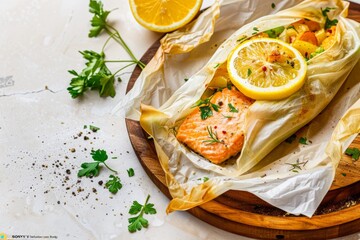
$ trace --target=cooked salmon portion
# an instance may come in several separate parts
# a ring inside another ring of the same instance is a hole
[[[240,152],[244,142],[244,121],[249,107],[254,101],[245,96],[234,87],[230,89],[226,88],[217,92],[213,95],[209,101],[205,101],[194,109],[194,111],[189,114],[180,126],[176,136],[179,141],[207,159],[216,164],[219,164]],[[212,113],[209,115],[209,107]]]

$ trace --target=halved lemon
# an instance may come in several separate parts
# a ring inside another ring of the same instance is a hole
[[[307,64],[304,58],[298,50],[286,43],[277,39],[261,38],[246,41],[240,45],[231,52],[228,58],[227,67],[231,81],[244,95],[257,100],[277,100],[285,98],[291,95],[300,89],[304,85],[307,68]]]
[[[191,21],[195,17],[199,10],[202,4],[202,0],[129,0],[130,7],[133,15],[139,24],[150,30],[158,32],[169,32],[177,29],[185,25]]]

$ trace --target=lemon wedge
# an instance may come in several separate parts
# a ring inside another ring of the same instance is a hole
[[[129,0],[130,7],[133,15],[139,24],[150,30],[158,32],[169,32],[177,29],[185,25],[191,21],[195,17],[199,10],[202,4],[202,0]]]
[[[263,38],[252,39],[243,43],[234,49],[230,54],[227,61],[227,67],[230,78],[232,82],[242,93],[250,98],[258,100],[277,100],[285,98],[291,95],[300,89],[304,85],[307,69],[307,64],[303,56],[298,50],[286,43],[277,39]]]

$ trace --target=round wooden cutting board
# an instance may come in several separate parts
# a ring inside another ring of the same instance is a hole
[[[325,239],[338,237],[348,235],[356,232],[360,232],[360,161],[354,161],[348,156],[344,155],[339,164],[333,184],[330,190],[319,207],[315,215],[311,218],[289,215],[265,202],[260,199],[251,193],[240,191],[228,191],[214,200],[187,211],[198,218],[212,225],[227,231],[246,236],[261,239]],[[141,127],[139,122],[126,119],[126,124],[131,142],[140,162],[147,173],[152,180],[165,195],[171,198],[170,194],[166,185],[164,173],[159,163],[153,142],[147,138],[146,134]],[[147,64],[155,54],[160,44],[157,40],[148,50],[140,60]],[[360,5],[350,4],[349,17],[360,22]],[[138,66],[134,71],[130,79],[127,89],[128,92],[132,87],[140,74],[141,70]],[[360,148],[360,134],[354,141],[351,146]]]

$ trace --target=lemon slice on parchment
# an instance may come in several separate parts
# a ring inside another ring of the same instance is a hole
[[[307,64],[304,58],[298,50],[286,43],[277,39],[263,38],[258,38],[247,41],[241,44],[230,53],[228,60],[227,67],[231,81],[244,95],[257,100],[277,100],[285,98],[291,95],[300,89],[303,85],[305,80],[307,68]]]
[[[139,24],[150,30],[158,32],[169,32],[179,28],[185,25],[191,21],[195,17],[199,10],[202,4],[202,0],[129,0],[130,7],[133,15]]]

